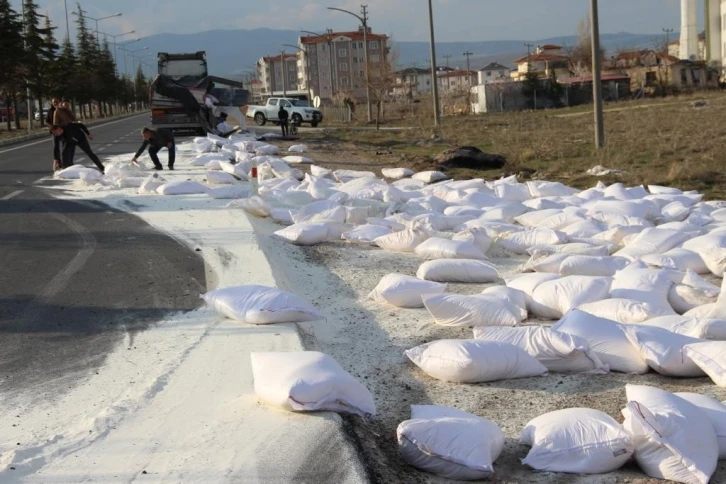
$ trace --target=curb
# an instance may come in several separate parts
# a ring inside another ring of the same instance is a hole
[[[50,135],[46,130],[35,134],[20,136],[5,140],[0,141],[0,148],[24,143],[25,142],[46,138]],[[107,122],[137,116],[145,113],[144,111],[131,114],[127,114],[122,116],[117,116],[94,120],[85,124],[89,127]]]

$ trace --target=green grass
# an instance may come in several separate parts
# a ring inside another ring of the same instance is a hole
[[[407,129],[395,132],[341,128],[330,133],[329,138],[345,144],[347,148],[368,154],[373,150],[391,151],[391,160],[402,166],[408,165],[416,169],[436,167],[431,158],[445,149],[457,146],[476,146],[486,152],[504,155],[508,162],[503,170],[450,170],[448,174],[457,178],[483,177],[490,178],[511,174],[520,174],[523,179],[531,178],[557,180],[581,188],[589,187],[601,179],[606,183],[620,181],[629,184],[659,184],[699,190],[711,198],[726,198],[726,163],[724,110],[726,106],[726,95],[718,91],[687,97],[639,100],[608,105],[605,112],[606,146],[601,151],[594,148],[594,130],[591,106],[549,111],[496,113],[477,116],[445,116],[441,129],[433,129],[429,114],[422,112],[415,116],[389,122]],[[627,175],[620,177],[593,178],[584,173],[595,164],[626,171]],[[698,99],[707,100],[708,106],[694,109],[692,102]],[[442,143],[431,143],[432,135],[441,137]]]

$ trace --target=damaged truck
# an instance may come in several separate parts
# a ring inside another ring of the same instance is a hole
[[[204,135],[208,133],[218,134],[216,127],[219,121],[219,115],[223,112],[227,114],[230,124],[237,120],[240,125],[244,117],[250,94],[241,82],[208,75],[206,51],[193,53],[158,53],[158,73],[150,87],[151,124],[155,128],[168,128],[178,132],[198,133]]]

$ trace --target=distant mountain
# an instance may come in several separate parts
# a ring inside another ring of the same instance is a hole
[[[215,30],[191,34],[158,34],[147,37],[138,43],[138,47],[148,47],[148,51],[154,54],[158,52],[193,52],[202,50],[207,51],[210,71],[214,75],[231,77],[237,79],[247,71],[254,70],[256,61],[262,56],[278,54],[283,48],[288,52],[295,50],[282,44],[297,44],[299,32],[288,30],[257,29],[253,30]],[[463,52],[475,53],[470,59],[471,68],[478,69],[490,62],[497,61],[506,65],[527,52],[525,43],[540,45],[548,43],[563,45],[574,45],[578,39],[574,36],[564,36],[530,41],[437,42],[437,62],[442,65],[446,64],[445,56],[450,56],[447,61],[451,67],[463,67],[467,64]],[[648,35],[626,33],[602,34],[601,39],[604,49],[611,53],[621,49],[630,49],[651,47],[662,40],[662,35]],[[414,42],[396,41],[394,47],[399,57],[399,64],[410,66],[414,64],[423,67],[429,63],[429,42]],[[155,65],[153,60],[148,64]]]

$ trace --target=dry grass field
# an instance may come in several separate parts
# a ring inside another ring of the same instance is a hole
[[[726,94],[715,92],[686,97],[626,102],[605,106],[606,147],[599,151],[593,148],[594,131],[591,107],[532,112],[518,112],[445,117],[441,128],[434,132],[430,115],[423,113],[415,117],[395,121],[386,125],[406,128],[398,131],[384,130],[360,130],[353,126],[303,135],[316,153],[315,159],[325,166],[372,170],[390,166],[406,166],[419,170],[436,168],[433,156],[447,148],[458,146],[476,146],[485,152],[504,155],[508,162],[503,170],[474,170],[456,169],[446,172],[454,178],[483,177],[489,179],[506,174],[519,174],[521,179],[540,179],[557,180],[579,188],[590,187],[600,179],[607,183],[619,181],[629,184],[656,184],[699,190],[711,198],[726,198],[726,176],[724,172],[726,131]],[[587,175],[586,171],[595,165],[624,170],[626,175],[596,178]],[[705,101],[705,106],[695,107],[695,101]]]

